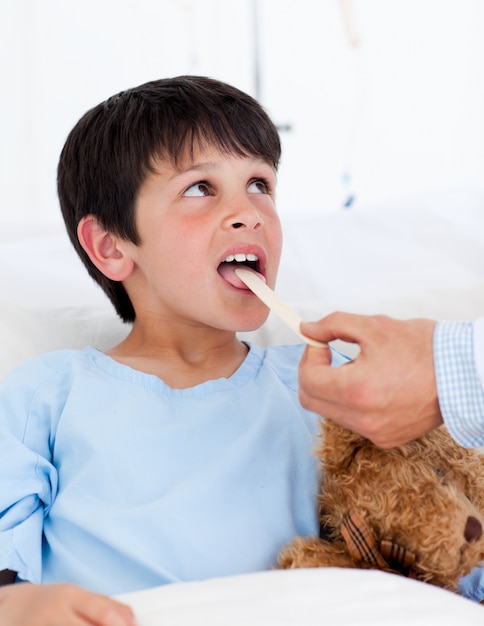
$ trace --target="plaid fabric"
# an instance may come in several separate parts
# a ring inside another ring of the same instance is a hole
[[[340,529],[349,551],[353,559],[357,561],[361,561],[370,565],[382,568],[387,568],[388,564],[383,558],[377,546],[373,535],[369,527],[360,515],[354,510],[350,510],[344,517]]]
[[[443,321],[437,323],[434,334],[434,341],[433,345],[436,380],[440,407],[445,424],[454,438],[462,445],[466,447],[475,447],[484,445],[484,390],[476,366],[474,352],[474,338],[475,328],[472,322]]]
[[[351,556],[355,561],[364,563],[373,567],[388,570],[389,568],[406,576],[414,577],[412,567],[415,562],[415,554],[390,540],[383,540],[378,548],[372,532],[366,522],[353,508],[344,516],[340,530]]]
[[[415,554],[390,540],[382,540],[381,545],[381,553],[386,562],[390,565],[391,568],[408,576],[410,575],[410,571],[415,562]]]

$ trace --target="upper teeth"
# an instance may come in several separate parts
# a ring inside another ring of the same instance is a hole
[[[253,262],[258,261],[258,257],[254,254],[236,253],[238,254],[232,255],[228,255],[223,261],[229,263],[234,261],[239,262],[247,262],[245,261]]]

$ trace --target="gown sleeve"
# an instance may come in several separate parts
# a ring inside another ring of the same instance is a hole
[[[18,367],[0,382],[0,570],[7,569],[17,572],[17,579],[40,583],[42,574],[42,542],[43,520],[54,500],[57,489],[57,472],[52,462],[52,451],[54,438],[52,432],[52,410],[56,397],[49,397],[52,386],[48,384],[52,376],[51,372],[45,372],[40,361],[34,360]]]

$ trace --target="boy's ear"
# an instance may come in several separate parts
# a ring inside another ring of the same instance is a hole
[[[122,245],[123,240],[119,237],[105,230],[101,225],[95,216],[89,215],[81,219],[78,225],[77,233],[80,244],[85,251],[96,268],[104,274],[108,278],[115,281],[123,281],[130,275],[134,267],[134,262],[125,252],[125,246]]]

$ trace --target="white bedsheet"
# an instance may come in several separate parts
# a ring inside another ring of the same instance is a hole
[[[275,571],[189,583],[181,583],[123,595],[118,597],[132,606],[140,626],[383,626],[447,626],[459,624],[470,626],[484,624],[484,607],[436,587],[399,576],[375,571],[329,568]]]

